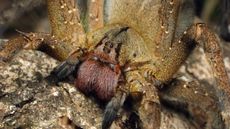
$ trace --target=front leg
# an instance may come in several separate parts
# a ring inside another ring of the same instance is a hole
[[[230,108],[230,84],[229,80],[225,67],[223,60],[223,56],[221,50],[221,48],[219,42],[220,41],[214,33],[204,24],[197,24],[193,26],[188,30],[188,34],[196,40],[199,44],[203,45],[206,56],[210,64],[216,81],[216,85],[215,90],[216,88],[217,95],[219,99],[219,104],[221,108],[222,112],[222,115],[226,125],[226,128],[230,128],[230,114],[229,116]],[[193,36],[192,34],[193,32]]]
[[[177,79],[173,79],[166,87],[160,91],[160,98],[162,105],[174,111],[184,115],[196,128],[209,129],[224,129],[224,122],[221,117],[220,110],[218,106],[218,99],[215,94],[215,92],[213,88],[208,88],[194,81],[190,82],[186,82],[182,80]]]
[[[168,48],[163,55],[162,60],[157,65],[158,68],[159,66],[159,70],[154,73],[154,76],[159,80],[164,81],[168,81],[178,69],[184,62],[195,47],[197,45],[203,46],[205,51],[206,56],[209,61],[214,74],[214,76],[216,80],[216,86],[217,96],[218,96],[222,112],[223,118],[226,122],[226,124],[229,129],[230,125],[230,117],[228,112],[230,111],[230,85],[228,76],[226,72],[224,64],[218,37],[204,24],[195,24],[182,34],[181,38],[174,41],[171,48]],[[170,66],[174,66],[173,68]]]

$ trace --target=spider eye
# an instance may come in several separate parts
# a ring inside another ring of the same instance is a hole
[[[110,49],[109,49],[105,47],[104,46],[103,51],[106,53],[110,53]]]
[[[95,57],[91,58],[96,61],[98,60],[98,57],[93,56]]]
[[[109,64],[109,67],[112,69],[116,68],[115,67],[115,65],[113,64]]]

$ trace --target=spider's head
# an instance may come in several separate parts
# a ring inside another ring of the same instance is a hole
[[[119,54],[120,49],[123,42],[124,43],[127,39],[127,30],[130,28],[128,27],[119,27],[112,29],[108,31],[97,45],[95,50],[101,52],[105,53],[105,54],[109,55],[109,56],[112,60],[116,60]]]

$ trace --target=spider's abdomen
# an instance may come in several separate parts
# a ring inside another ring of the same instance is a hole
[[[98,98],[103,101],[109,101],[114,95],[119,78],[120,74],[120,69],[112,69],[116,67],[116,65],[113,67],[110,66],[113,64],[104,63],[96,59],[88,59],[82,63],[79,67],[77,72],[75,84],[78,89],[84,93],[88,95],[94,94],[92,95],[94,95]]]

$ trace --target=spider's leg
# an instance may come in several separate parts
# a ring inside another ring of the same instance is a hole
[[[163,58],[160,62],[156,63],[156,67],[159,67],[158,71],[154,72],[154,74],[155,78],[161,81],[168,81],[184,62],[186,60],[188,56],[197,45],[202,46],[204,47],[205,53],[207,58],[210,62],[211,67],[213,71],[216,82],[216,89],[219,100],[223,113],[223,118],[224,118],[226,122],[230,121],[230,117],[228,112],[230,111],[230,85],[228,76],[226,72],[223,60],[223,58],[220,46],[218,37],[204,24],[197,24],[193,25],[185,31],[183,32],[182,37],[173,42],[171,49],[169,49],[163,54]],[[230,127],[230,123],[225,123],[228,124]],[[170,66],[174,66],[173,68]]]
[[[189,30],[188,31],[189,34],[192,29],[195,37],[193,38],[201,45],[203,45],[205,54],[208,60],[213,72],[214,78],[215,76],[216,85],[215,90],[216,88],[218,99],[219,97],[219,103],[221,107],[223,119],[224,119],[226,126],[226,128],[230,128],[230,113],[229,115],[230,109],[230,83],[225,67],[223,59],[223,57],[220,45],[220,41],[218,37],[214,34],[212,30],[211,30],[204,24],[196,24]]]
[[[88,29],[89,33],[91,31],[93,31],[99,28],[103,27],[104,23],[103,15],[104,7],[104,0],[88,0],[88,11],[87,16],[88,20],[87,18],[88,22]]]
[[[110,100],[106,106],[104,113],[102,125],[102,129],[106,129],[109,128],[116,117],[117,114],[120,108],[122,107],[127,96],[127,95],[126,91],[120,89],[119,88],[116,92],[115,96]]]
[[[50,22],[52,31],[52,35],[59,40],[64,41],[70,45],[68,46],[72,46],[77,45],[75,46],[83,45],[83,44],[85,40],[85,32],[82,24],[81,23],[79,8],[78,7],[75,0],[47,0],[47,4],[49,17]]]
[[[53,53],[53,48],[54,48],[59,44],[61,44],[61,42],[60,42],[50,35],[49,34],[41,33],[27,33],[19,31],[18,32],[23,35],[15,38],[13,38],[11,39],[5,43],[0,51],[0,61],[10,61],[11,58],[18,52],[23,49],[39,49],[42,51],[46,51],[46,53],[58,59],[61,59],[66,56],[69,54],[64,51],[68,49],[63,50],[63,53],[57,54],[58,53]],[[60,47],[59,51],[61,49]]]
[[[8,41],[0,52],[0,59],[4,61],[8,59],[14,55],[19,51],[22,49],[41,49],[45,52],[59,60],[65,60],[69,55],[69,53],[73,52],[76,48],[80,47],[84,48],[85,38],[85,32],[80,21],[80,18],[79,13],[74,0],[61,0],[55,1],[51,0],[47,0],[47,4],[52,33],[52,35],[45,34],[39,33],[28,33],[20,32],[23,36],[12,39]]]
[[[218,37],[204,24],[198,24],[191,26],[188,30],[184,32],[181,38],[177,40],[173,43],[172,49],[165,52],[163,60],[158,64],[160,68],[155,74],[154,76],[159,80],[168,80],[178,69],[181,65],[186,59],[189,54],[190,54],[197,44],[204,47],[206,55],[206,56],[210,61],[211,66],[218,86],[217,89],[222,91],[227,94],[226,95],[230,96],[230,88],[228,76],[226,72],[224,64]],[[171,64],[175,66],[175,68],[170,68]]]
[[[220,110],[217,103],[218,99],[215,95],[215,93],[214,89],[208,88],[199,84],[198,83],[193,81],[191,82],[187,82],[180,80],[175,79],[170,83],[168,87],[165,87],[160,93],[160,98],[162,105],[177,112],[181,113],[190,120],[192,124],[198,128],[209,129],[220,129],[224,128],[224,123],[221,117]]]
[[[156,87],[150,83],[147,82],[144,77],[140,75],[137,71],[132,71],[128,73],[127,74],[126,72],[128,81],[130,84],[130,89],[129,91],[134,101],[136,100],[136,104],[134,104],[134,109],[138,112],[141,122],[140,127],[146,129],[158,129],[160,128],[161,118],[161,109],[158,95],[158,91]]]

